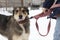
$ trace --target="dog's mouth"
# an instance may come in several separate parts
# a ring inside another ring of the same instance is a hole
[[[26,17],[25,19],[19,19],[19,21],[17,22],[22,23],[28,22],[27,21]]]
[[[18,22],[24,21],[26,19],[18,19]]]

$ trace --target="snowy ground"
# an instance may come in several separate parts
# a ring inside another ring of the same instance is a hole
[[[30,35],[29,40],[53,40],[53,35],[55,26],[56,20],[54,19],[52,19],[50,32],[49,33],[47,36],[43,37],[39,35],[36,29],[35,22],[37,21],[34,19],[30,19]],[[46,18],[48,17],[42,17],[44,18],[39,18],[38,22],[39,24],[40,33],[42,34],[46,34],[47,30],[47,26],[49,21],[50,20]],[[30,10],[30,12],[29,17],[33,16],[43,11],[39,10]],[[0,36],[0,40],[9,40],[7,38],[2,36],[1,34]]]

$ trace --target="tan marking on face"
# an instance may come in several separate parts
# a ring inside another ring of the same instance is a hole
[[[17,22],[19,18],[19,13],[15,14],[14,15],[14,20],[15,18]]]

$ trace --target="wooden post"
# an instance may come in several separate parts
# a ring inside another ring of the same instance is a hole
[[[13,7],[15,7],[15,0],[13,3]]]
[[[23,7],[24,6],[24,2],[23,1],[25,0],[21,0],[21,6]]]
[[[0,2],[0,7],[2,7],[2,2]]]
[[[8,4],[7,3],[8,3],[7,0],[6,0],[6,10],[7,12],[7,8]]]

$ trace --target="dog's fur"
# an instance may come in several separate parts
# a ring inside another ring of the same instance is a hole
[[[29,34],[30,33],[29,26],[30,26],[30,22],[29,22],[29,19],[28,19],[29,17],[28,18],[29,10],[26,7],[15,7],[13,11],[13,16],[10,17],[7,17],[2,15],[2,19],[0,18],[1,19],[0,22],[2,22],[0,24],[2,24],[2,25],[0,25],[0,33],[5,36],[8,37],[8,40],[28,40]],[[1,17],[1,16],[0,16]],[[4,19],[5,18],[5,19]]]

